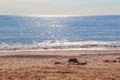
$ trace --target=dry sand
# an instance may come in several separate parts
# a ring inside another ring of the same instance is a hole
[[[1,52],[0,55],[0,80],[120,80],[120,50],[108,50],[104,51],[86,50],[66,50],[63,51],[34,51],[8,52]],[[76,58],[80,63],[84,63],[85,62],[87,64],[80,64],[76,65],[73,63],[67,61],[71,58]]]

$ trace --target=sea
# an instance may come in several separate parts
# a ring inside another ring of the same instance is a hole
[[[81,16],[27,16],[9,15],[0,15],[0,52],[5,51],[23,51],[46,50],[120,50],[120,15],[109,15]]]

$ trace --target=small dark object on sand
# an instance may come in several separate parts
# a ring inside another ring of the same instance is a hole
[[[120,59],[119,62],[120,64]]]
[[[80,62],[75,58],[70,58],[68,61],[69,65],[86,65],[88,63],[85,61]]]
[[[120,57],[116,58],[120,60]]]
[[[68,61],[68,62],[79,63],[79,61],[75,58],[70,58]]]
[[[55,62],[55,64],[62,64],[59,62]]]
[[[104,62],[111,62],[108,60],[104,60]]]
[[[86,62],[81,62],[78,64],[82,65],[86,65],[88,63]]]
[[[79,61],[75,58],[71,58],[68,60],[68,64],[71,65],[79,65]]]
[[[111,62],[118,62],[116,60],[112,60]]]

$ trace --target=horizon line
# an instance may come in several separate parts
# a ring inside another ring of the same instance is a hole
[[[120,14],[102,14],[90,15],[40,15],[36,14],[38,15],[34,14],[32,15],[30,14],[0,14],[0,15],[7,16],[24,16],[37,17],[69,17],[82,16],[119,16]]]

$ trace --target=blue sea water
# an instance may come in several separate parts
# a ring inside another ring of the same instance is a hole
[[[120,15],[115,15],[97,16],[67,16],[51,17],[43,16],[45,17],[27,16],[14,16],[4,15],[0,15],[0,51],[19,50],[28,50],[47,49],[91,49],[120,49]]]

